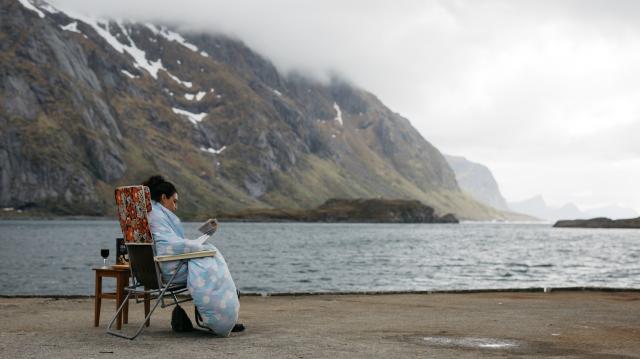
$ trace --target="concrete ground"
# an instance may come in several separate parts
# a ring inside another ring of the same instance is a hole
[[[501,358],[506,357],[529,358],[547,357],[562,358],[640,358],[640,292],[568,292],[545,293],[509,292],[499,293],[354,295],[274,296],[270,297],[248,296],[241,297],[241,320],[248,329],[227,338],[216,338],[202,332],[172,333],[170,326],[171,308],[158,309],[152,318],[151,326],[138,339],[131,341],[107,335],[104,327],[114,311],[113,301],[104,301],[100,328],[93,327],[93,299],[0,298],[0,358],[34,357],[39,358],[164,358],[370,358],[374,357],[397,358]],[[142,304],[132,304],[129,329],[142,320]],[[192,304],[185,304],[185,309],[192,316]]]

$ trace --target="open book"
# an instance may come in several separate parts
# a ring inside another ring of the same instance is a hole
[[[218,223],[216,219],[209,219],[203,223],[198,229],[201,233],[205,233],[194,241],[196,241],[200,244],[204,244],[209,238],[211,236],[217,231]]]

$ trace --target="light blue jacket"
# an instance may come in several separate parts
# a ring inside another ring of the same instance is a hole
[[[215,246],[208,244],[200,244],[194,241],[184,238],[184,229],[178,217],[159,203],[152,200],[152,211],[148,214],[157,255],[170,255],[187,253],[204,250],[214,250],[218,253],[212,257],[206,257],[188,260],[188,265],[181,268],[174,281],[178,283],[186,283],[195,305],[202,317],[204,325],[208,327],[216,334],[220,336],[228,336],[238,318],[240,305],[235,284],[228,269],[225,259]],[[162,262],[161,267],[163,279],[168,281],[175,272],[179,262]]]
[[[158,202],[152,200],[152,210],[149,214],[149,220],[156,250],[156,255],[170,255],[188,253],[204,250],[209,248],[184,237],[184,230],[180,220],[173,212],[166,208]],[[177,261],[160,263],[160,266],[164,280],[168,281],[175,272],[179,264]],[[180,283],[186,283],[187,277],[188,267],[184,264],[173,282]]]

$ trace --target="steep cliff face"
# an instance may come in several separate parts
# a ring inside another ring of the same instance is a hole
[[[484,165],[470,161],[462,157],[457,156],[445,155],[447,161],[455,173],[457,181],[462,190],[469,193],[477,200],[494,208],[507,211],[510,209],[501,193],[498,185],[490,170]]]
[[[161,173],[177,184],[181,197],[181,215],[190,218],[251,207],[311,208],[333,197],[356,198],[378,197],[416,199],[433,206],[439,213],[454,213],[462,218],[492,218],[496,212],[463,195],[445,158],[412,127],[408,120],[389,110],[376,97],[337,78],[326,85],[297,75],[282,76],[274,66],[235,39],[205,34],[181,34],[157,25],[98,20],[64,13],[44,3],[33,5],[25,0],[0,0],[0,191],[0,207],[33,208],[60,214],[112,214],[113,208],[112,192],[115,185],[139,183],[150,174]]]

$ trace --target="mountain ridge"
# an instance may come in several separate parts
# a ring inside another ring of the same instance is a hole
[[[464,157],[444,154],[445,158],[454,171],[458,183],[462,190],[467,192],[481,202],[500,210],[506,211],[510,210],[505,199],[500,191],[499,186],[492,173],[488,167],[482,164],[471,161]]]
[[[0,184],[0,206],[40,210],[61,215],[112,215],[113,186],[139,183],[151,174],[161,173],[178,186],[181,196],[181,217],[198,218],[220,211],[233,211],[248,208],[312,208],[333,197],[415,199],[435,208],[440,215],[451,212],[464,219],[493,219],[504,214],[477,202],[460,191],[454,174],[441,153],[418,133],[407,119],[391,111],[375,96],[337,78],[324,85],[299,75],[282,76],[271,63],[242,43],[227,36],[198,33],[181,34],[163,26],[111,20],[99,20],[76,14],[70,15],[42,2],[0,0],[0,73],[4,74],[0,89],[0,128],[3,134],[0,144]]]
[[[615,219],[622,219],[638,217],[638,213],[631,209],[618,206],[605,206],[583,210],[573,203],[567,203],[561,206],[549,206],[541,195],[537,195],[531,198],[516,202],[509,202],[509,207],[516,211],[534,216],[543,219],[551,221],[555,221],[567,219],[587,219],[603,217],[607,217]]]

